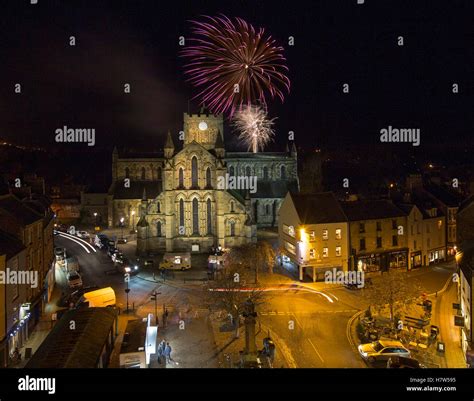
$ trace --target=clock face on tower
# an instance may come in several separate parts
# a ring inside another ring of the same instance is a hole
[[[201,121],[200,123],[199,121],[198,128],[202,131],[203,131],[207,129],[208,127],[207,123],[205,121]]]

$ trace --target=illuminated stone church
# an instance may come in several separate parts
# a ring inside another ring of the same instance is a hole
[[[213,115],[202,111],[198,114],[184,113],[184,128],[174,140],[169,132],[162,152],[140,154],[120,153],[114,148],[112,164],[112,175],[113,181],[108,193],[108,205],[109,227],[123,226],[137,230],[137,250],[139,254],[168,251],[184,251],[207,252],[212,247],[230,247],[255,241],[257,228],[277,226],[278,209],[288,190],[297,191],[299,187],[297,172],[297,153],[294,144],[284,152],[266,152],[258,153],[225,151],[224,142],[224,124],[222,115]],[[256,183],[254,188],[245,187],[251,180],[245,180],[252,177]]]

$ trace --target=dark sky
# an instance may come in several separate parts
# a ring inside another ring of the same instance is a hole
[[[447,142],[472,143],[474,122],[473,103],[473,27],[474,1],[409,1],[367,0],[360,6],[356,0],[313,1],[309,2],[266,0],[147,1],[143,0],[81,1],[38,0],[38,4],[30,6],[30,0],[2,0],[0,19],[0,137],[24,144],[54,146],[54,130],[64,125],[76,128],[96,128],[97,147],[119,145],[146,144],[148,149],[159,149],[168,128],[175,133],[181,128],[182,116],[195,90],[184,81],[182,70],[183,61],[179,56],[178,37],[189,35],[189,20],[204,15],[223,13],[229,17],[240,16],[257,27],[263,27],[285,47],[292,88],[283,105],[278,100],[269,104],[269,115],[277,118],[277,144],[284,144],[287,131],[295,131],[297,143],[304,148],[317,145],[346,148],[357,144],[378,142],[380,129],[389,126],[421,129],[421,144]],[[16,82],[22,83],[22,95],[16,95],[13,91]],[[132,84],[132,94],[123,94],[123,83]],[[350,83],[350,94],[342,94],[342,83]],[[451,92],[452,83],[459,83],[459,95]],[[295,36],[295,47],[287,46],[288,36]],[[70,35],[76,36],[77,46],[69,47]],[[397,36],[404,36],[404,47],[397,46]]]

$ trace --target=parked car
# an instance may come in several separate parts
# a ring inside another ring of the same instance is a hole
[[[387,368],[409,368],[413,369],[422,368],[426,368],[426,366],[422,364],[417,360],[413,358],[409,358],[400,356],[393,356],[388,359],[387,364]]]
[[[89,233],[86,231],[77,231],[76,234],[79,238],[85,239],[89,239],[90,237]]]
[[[104,249],[106,246],[108,242],[108,237],[104,234],[97,234],[94,239],[94,245],[98,248],[100,249]]]
[[[67,273],[67,278],[68,286],[71,288],[75,288],[82,287],[83,283],[82,284],[82,279],[79,273],[75,271],[74,271]]]
[[[69,307],[72,303],[75,307],[84,293],[91,291],[93,291],[99,289],[99,287],[95,286],[89,286],[73,291],[72,293],[63,295],[59,303],[60,306],[64,306]]]
[[[124,256],[121,252],[117,252],[113,254],[111,258],[113,263],[123,263]]]
[[[117,243],[119,244],[123,244],[127,243],[127,238],[125,237],[120,237],[122,238],[118,238]]]
[[[359,345],[358,349],[360,354],[362,358],[372,363],[378,360],[387,360],[391,357],[400,356],[408,358],[411,356],[410,351],[406,349],[400,341],[392,340],[379,340],[371,343],[363,344]]]
[[[120,253],[118,249],[114,247],[109,247],[107,250],[107,255],[111,258],[113,258],[114,255]]]

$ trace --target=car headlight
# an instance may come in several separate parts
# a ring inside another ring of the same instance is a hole
[[[134,266],[134,269],[137,270],[138,270],[138,266]]]
[[[125,270],[127,273],[131,271],[132,270],[128,267],[125,267]]]

